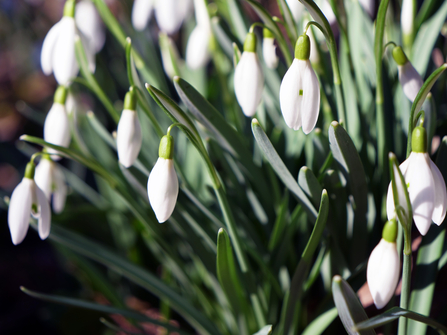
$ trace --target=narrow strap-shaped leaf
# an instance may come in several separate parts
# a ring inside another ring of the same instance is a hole
[[[352,235],[352,249],[357,251],[351,255],[351,265],[356,267],[364,258],[367,245],[367,208],[368,204],[367,197],[367,188],[366,177],[361,159],[358,154],[354,144],[344,128],[334,120],[329,128],[329,138],[331,150],[336,161],[338,162],[342,172],[348,181],[350,190],[354,200],[354,225]]]
[[[318,180],[313,173],[312,170],[305,166],[300,169],[298,176],[298,183],[299,185],[310,199],[315,206],[316,206],[320,203],[321,199],[322,188]]]
[[[326,329],[333,321],[337,317],[338,313],[337,309],[334,307],[330,309],[321,314],[308,325],[302,333],[302,335],[318,335],[323,334],[323,333]]]
[[[405,317],[412,320],[425,323],[437,330],[441,335],[447,335],[447,327],[427,317],[417,313],[397,307],[394,307],[384,313],[373,318],[369,319],[365,321],[356,323],[352,328],[356,331],[361,331],[361,334],[367,334],[365,331],[384,325],[393,321],[401,317]]]
[[[272,327],[273,329],[272,325],[267,325],[265,326],[257,332],[252,335],[271,335],[272,333]]]
[[[296,25],[297,23],[292,16],[290,9],[285,0],[277,0],[278,6],[286,24],[285,25],[286,30],[288,34],[289,38],[292,42],[296,41],[298,38],[298,34]]]
[[[268,247],[269,251],[274,250],[279,244],[283,242],[282,238],[286,228],[287,219],[286,221],[289,199],[288,192],[286,191],[280,205],[278,210],[277,217],[274,224],[272,233],[269,242]]]
[[[252,119],[252,130],[255,138],[266,158],[269,162],[277,174],[279,178],[283,181],[285,185],[297,198],[297,199],[311,216],[315,218],[317,217],[317,212],[313,205],[306,196],[283,162],[259,123],[257,119]]]
[[[356,294],[348,283],[340,276],[336,275],[332,281],[332,291],[334,302],[338,311],[339,316],[346,330],[349,335],[359,335],[360,333],[358,330],[353,330],[353,326],[363,321],[368,320],[367,314],[366,313]],[[374,330],[370,329],[370,330],[361,331],[361,335],[374,335],[376,334]]]
[[[121,333],[131,335],[141,335],[141,332],[136,333],[132,331],[126,330],[125,330],[110,322],[104,318],[100,317],[99,321],[108,328],[116,332],[117,333]]]
[[[61,227],[53,225],[49,238],[54,241],[84,256],[94,260],[115,271],[159,297],[168,300],[173,308],[193,325],[199,332],[212,335],[216,334],[220,334],[213,323],[209,320],[183,297],[161,281],[160,279],[144,269],[135,265],[101,245],[84,238]]]
[[[142,322],[148,322],[165,328],[170,331],[175,332],[186,335],[190,334],[168,323],[162,322],[135,311],[117,307],[104,305],[99,304],[79,299],[69,298],[61,296],[45,294],[29,290],[24,287],[19,288],[26,294],[32,297],[42,300],[59,304],[64,305],[81,308],[104,313],[109,314],[118,314],[123,316],[129,318]]]

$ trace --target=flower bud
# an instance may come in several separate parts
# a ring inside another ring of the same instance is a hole
[[[272,69],[276,69],[279,60],[277,55],[276,54],[276,47],[274,43],[274,37],[272,33],[269,29],[265,28],[263,30],[263,54],[264,60],[267,66],[268,67]]]
[[[408,59],[401,47],[399,45],[393,49],[393,57],[396,62],[398,66],[399,80],[402,86],[405,95],[413,102],[417,95],[423,84],[422,78],[416,70]]]

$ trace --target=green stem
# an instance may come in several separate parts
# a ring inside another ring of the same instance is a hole
[[[402,274],[402,287],[401,292],[400,307],[404,309],[408,309],[409,303],[410,292],[411,272],[411,225],[409,228],[404,230],[404,240],[405,238],[404,247],[403,265]],[[404,317],[400,317],[399,320],[398,335],[406,335],[407,331],[407,319]]]

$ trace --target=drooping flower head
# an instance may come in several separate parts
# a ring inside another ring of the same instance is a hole
[[[274,36],[271,31],[267,28],[263,28],[263,55],[264,61],[269,68],[274,69],[278,66],[278,62],[279,60],[277,55],[276,54],[276,47],[274,43]]]
[[[399,278],[400,266],[400,261],[396,246],[396,242],[398,227],[396,220],[392,219],[385,224],[380,242],[373,250],[369,258],[367,268],[367,282],[376,307],[380,309],[384,307],[394,295]]]
[[[302,128],[305,134],[310,133],[314,128],[318,119],[320,103],[320,90],[318,80],[309,60],[310,52],[310,39],[305,33],[298,38],[295,49],[295,58],[285,75],[281,83],[280,90],[280,105],[283,116],[287,126],[295,130]]]
[[[447,203],[447,198],[446,185],[443,176],[437,167],[431,160],[427,152],[427,138],[426,131],[423,127],[419,126],[414,129],[412,137],[412,151],[409,157],[400,165],[400,169],[405,179],[408,189],[409,199],[411,203],[414,222],[421,235],[426,235],[430,227],[432,221],[438,225],[442,223],[446,215]],[[388,219],[396,217],[393,193],[390,183],[387,196],[387,213]]]
[[[168,220],[174,210],[178,194],[179,188],[177,175],[175,171],[173,159],[174,145],[174,141],[168,130],[168,134],[162,137],[159,148],[159,157],[149,176],[147,188],[149,201],[160,224]]]
[[[155,5],[155,17],[160,28],[160,30],[170,35],[176,33],[180,28],[184,20],[186,19],[190,12],[192,7],[192,0],[156,0]]]
[[[136,31],[143,31],[146,27],[151,17],[154,4],[155,0],[135,0],[132,9],[132,24]]]
[[[124,107],[117,129],[117,149],[119,161],[121,164],[127,168],[133,165],[140,151],[142,143],[142,135],[141,128],[136,110],[137,99],[135,89],[131,88],[126,94],[124,102]]]
[[[51,217],[51,213],[48,201],[44,193],[36,184],[34,180],[35,170],[35,163],[32,161],[27,164],[24,177],[14,190],[10,199],[8,215],[8,223],[13,244],[16,245],[21,243],[25,237],[27,233],[29,225],[30,215],[38,219],[38,231],[39,235],[42,240],[47,238],[50,231]]]
[[[400,46],[398,46],[393,49],[392,55],[398,66],[398,70],[399,80],[402,86],[405,95],[413,102],[417,95],[423,84],[422,78],[417,71],[413,66],[406,56],[404,52]]]
[[[235,92],[237,100],[242,109],[243,113],[248,117],[252,117],[256,112],[256,110],[261,101],[264,84],[264,76],[262,70],[256,51],[257,40],[256,36],[253,32],[249,32],[246,37],[244,44],[243,52],[235,70],[234,81]]]
[[[196,22],[197,24],[191,33],[187,43],[186,54],[186,64],[192,69],[197,69],[206,65],[210,58],[210,42],[212,38],[212,33],[211,24],[205,0],[194,0]]]
[[[46,117],[44,125],[44,140],[49,143],[64,147],[68,147],[71,139],[69,121],[65,106],[67,95],[67,89],[63,86],[59,86],[56,91],[54,97],[54,101],[52,106]],[[58,152],[55,149],[48,148],[48,153],[53,154]],[[61,159],[57,156],[53,156],[53,159]]]
[[[105,41],[105,31],[104,26],[94,4],[89,0],[82,0],[76,4],[75,19],[76,25],[80,32],[85,37],[87,49],[91,51],[96,54],[101,50],[104,45]]]

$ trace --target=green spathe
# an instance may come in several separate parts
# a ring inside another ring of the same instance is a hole
[[[392,243],[396,242],[398,232],[398,228],[397,221],[393,219],[386,222],[382,232],[382,238],[386,241]]]
[[[67,94],[67,89],[65,86],[59,85],[54,95],[54,99],[53,99],[55,103],[59,103],[63,105],[65,105]]]
[[[418,153],[426,153],[427,151],[427,137],[426,130],[422,126],[418,126],[413,130],[412,137],[412,151]]]
[[[174,148],[174,140],[172,136],[170,135],[164,135],[160,141],[159,152],[159,157],[162,158],[167,159],[171,159],[173,158]]]
[[[298,38],[295,47],[295,58],[301,60],[308,60],[310,56],[310,38],[305,34],[298,36]]]
[[[250,52],[256,52],[256,47],[257,39],[255,34],[251,32],[247,33],[244,43],[243,50],[243,51]]]
[[[24,177],[30,179],[34,179],[35,171],[35,166],[34,162],[30,161],[26,166]]]
[[[75,14],[75,0],[67,0],[64,7],[64,11],[63,16],[66,17],[70,17],[74,18]]]
[[[274,36],[271,30],[267,28],[263,28],[263,37],[266,38],[274,38]]]
[[[402,66],[408,62],[408,59],[403,50],[401,46],[395,46],[392,52],[393,57],[397,64]]]
[[[135,91],[132,87],[126,94],[125,96],[124,103],[124,109],[131,110],[136,110],[137,99]]]

